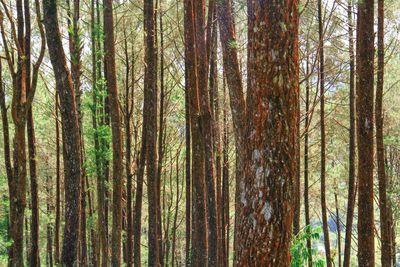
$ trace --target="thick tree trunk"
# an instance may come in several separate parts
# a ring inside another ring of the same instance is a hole
[[[75,95],[71,75],[66,63],[66,59],[62,44],[58,21],[57,4],[56,0],[43,0],[44,20],[50,57],[56,79],[56,87],[60,96],[62,124],[62,132],[64,147],[63,151],[64,157],[65,195],[65,221],[62,258],[61,262],[67,266],[71,266],[77,262],[78,245],[80,225],[80,202],[81,194],[80,190],[81,168],[81,155],[79,129],[78,119],[75,101]]]
[[[375,265],[374,223],[374,185],[373,181],[374,165],[374,144],[373,139],[374,123],[373,119],[374,81],[374,4],[372,0],[358,1],[357,45],[357,70],[358,78],[356,103],[357,107],[357,129],[358,151],[358,175],[359,179],[358,188],[359,195],[358,204],[358,217],[363,219],[358,220],[358,262],[359,266],[371,267]]]
[[[191,0],[184,0],[185,20],[185,66],[187,78],[187,86],[189,97],[190,123],[192,147],[192,170],[191,174],[192,180],[192,205],[193,209],[192,214],[192,235],[191,266],[203,266],[208,259],[207,252],[207,232],[206,209],[204,152],[204,146],[202,142],[202,137],[200,133],[200,109],[198,95],[198,84],[196,79],[197,73],[196,52],[194,48],[195,40],[194,2]]]
[[[123,156],[122,147],[121,117],[120,113],[118,97],[118,93],[116,77],[115,51],[114,25],[112,0],[106,0],[104,3],[104,28],[105,38],[104,42],[105,60],[105,70],[108,94],[109,94],[109,98],[111,121],[111,127],[113,140],[112,144],[113,156],[113,208],[112,247],[112,266],[121,266],[121,251],[122,217],[122,190],[123,180],[122,176],[123,164],[122,160]]]
[[[75,98],[78,117],[79,130],[81,150],[81,203],[80,222],[81,220],[80,228],[79,254],[80,264],[85,265],[87,264],[87,248],[86,225],[86,190],[85,179],[84,154],[84,145],[82,121],[83,114],[81,108],[81,83],[80,79],[81,73],[81,53],[82,45],[80,39],[79,27],[80,13],[80,0],[73,0],[72,14],[71,11],[70,0],[67,0],[68,27],[73,30],[69,32],[69,42],[71,69],[71,73],[75,94]],[[71,17],[72,19],[72,26],[71,23]]]
[[[213,147],[213,139],[212,118],[210,106],[210,100],[208,88],[208,52],[207,47],[206,38],[205,7],[205,0],[196,0],[193,5],[194,15],[194,32],[196,47],[196,57],[197,79],[198,91],[197,91],[200,110],[199,116],[200,122],[200,135],[202,138],[202,142],[204,152],[206,191],[207,227],[208,239],[208,266],[217,266],[218,262],[218,232],[216,199],[214,162]]]
[[[156,68],[156,62],[155,33],[156,21],[155,17],[154,0],[144,1],[144,23],[146,35],[145,38],[145,61],[146,65],[144,83],[144,123],[146,123],[147,147],[147,153],[146,162],[147,171],[148,203],[149,224],[148,239],[149,248],[148,259],[149,266],[158,266],[160,263],[160,259],[158,227],[158,210],[159,200],[157,172],[157,149],[156,145],[157,141],[157,85],[156,87],[157,78],[155,74]]]
[[[292,233],[293,215],[293,186],[297,170],[297,162],[296,153],[292,153],[297,150],[298,77],[298,0],[281,3],[267,3],[263,1],[257,1],[247,2],[253,13],[249,30],[251,34],[250,47],[251,60],[249,76],[249,83],[251,90],[251,104],[248,109],[251,114],[249,118],[249,136],[247,149],[250,156],[246,162],[245,176],[240,187],[240,211],[238,221],[236,261],[238,266],[290,266],[290,241]]]
[[[25,132],[27,116],[25,109],[26,107],[26,70],[25,55],[19,51],[17,61],[17,71],[13,77],[13,89],[12,116],[14,124],[13,157],[13,177],[9,184],[10,216],[10,237],[13,241],[10,249],[10,253],[9,257],[11,266],[23,266],[24,262],[23,254],[24,218],[24,212],[26,205],[26,141]],[[19,47],[22,47],[24,42],[24,20],[22,0],[16,0],[17,18],[17,42]]]

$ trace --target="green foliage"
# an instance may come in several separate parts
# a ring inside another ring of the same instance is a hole
[[[292,244],[290,249],[292,258],[291,259],[291,267],[298,267],[305,266],[311,254],[313,257],[313,266],[322,267],[324,266],[324,260],[316,258],[317,254],[315,249],[308,250],[307,245],[307,239],[313,240],[317,240],[320,238],[321,228],[313,228],[309,225],[297,234],[297,235],[293,237]]]
[[[237,41],[235,39],[231,39],[230,41],[229,39],[228,45],[230,49],[237,49],[238,47]]]

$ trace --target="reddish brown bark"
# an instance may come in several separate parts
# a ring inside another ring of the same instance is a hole
[[[358,152],[358,179],[359,177],[358,190],[359,195],[358,202],[358,239],[358,262],[359,266],[371,267],[375,265],[375,259],[374,254],[375,250],[374,239],[374,190],[373,176],[374,168],[374,146],[373,137],[374,127],[373,123],[374,81],[374,4],[372,0],[358,1],[357,43],[357,73],[358,77],[356,106],[357,104],[357,130]]]
[[[223,53],[223,65],[227,84],[229,88],[230,103],[232,114],[236,151],[236,177],[235,214],[240,214],[239,195],[240,190],[239,186],[243,176],[245,159],[246,159],[246,151],[245,147],[247,131],[246,126],[246,104],[243,89],[243,85],[238,58],[238,50],[237,46],[235,25],[232,10],[232,3],[228,0],[224,0],[220,1],[217,1],[217,12],[220,35],[220,39]],[[237,251],[237,222],[238,216],[235,216],[235,229],[234,250]],[[248,10],[252,10],[250,6]]]
[[[214,13],[212,27],[210,59],[209,87],[210,103],[211,112],[212,114],[213,152],[215,160],[216,207],[218,238],[217,248],[218,262],[218,266],[221,266],[223,261],[222,252],[224,247],[222,237],[224,235],[222,223],[222,166],[221,162],[222,158],[222,151],[220,131],[220,112],[219,97],[218,74],[218,34],[218,26],[216,20],[216,13]]]
[[[113,220],[112,235],[112,266],[121,266],[121,244],[122,222],[122,190],[123,180],[122,176],[123,164],[122,160],[123,156],[122,147],[121,117],[120,113],[118,97],[118,92],[116,75],[115,54],[114,21],[113,16],[113,9],[112,0],[106,0],[104,3],[104,29],[105,37],[104,41],[105,63],[105,70],[107,87],[110,107],[111,123],[111,127],[113,140],[112,144],[113,158],[113,210],[112,215]]]
[[[13,242],[9,251],[9,262],[11,265],[22,266],[24,261],[23,256],[23,235],[24,211],[26,203],[26,150],[25,130],[28,117],[28,112],[31,108],[35,93],[39,67],[43,58],[44,52],[44,44],[43,29],[41,25],[40,16],[39,2],[35,1],[38,25],[41,36],[42,42],[37,62],[33,65],[32,82],[31,81],[30,48],[29,50],[30,38],[30,18],[29,1],[16,0],[17,22],[16,28],[9,9],[3,0],[2,3],[3,9],[10,23],[13,36],[13,41],[17,51],[17,62],[15,71],[13,54],[9,49],[3,22],[4,18],[3,10],[1,14],[0,26],[4,49],[12,80],[13,93],[12,108],[12,116],[14,124],[13,161],[12,172],[6,172],[13,175],[8,180],[10,199],[10,226],[9,233]],[[33,254],[36,264],[38,260],[38,219],[37,208],[34,212],[34,224],[35,226],[33,236],[34,248]],[[38,199],[35,191],[33,196],[34,202]],[[36,171],[33,165],[31,174]],[[30,141],[34,140],[30,137]],[[35,181],[35,174],[33,178]]]
[[[66,208],[62,257],[61,262],[67,266],[71,266],[77,262],[78,245],[80,224],[80,205],[81,189],[80,185],[81,173],[81,152],[78,119],[75,101],[75,95],[71,75],[67,65],[59,28],[58,19],[57,4],[55,0],[47,0],[43,1],[44,21],[50,57],[56,79],[56,87],[60,97],[60,106],[62,121],[62,133],[64,145],[63,153],[64,157],[65,196],[65,210]]]
[[[190,123],[192,142],[192,170],[191,174],[192,180],[192,203],[193,207],[192,230],[192,251],[191,266],[203,266],[207,259],[207,234],[206,211],[205,188],[204,146],[202,142],[202,138],[200,134],[200,106],[198,96],[198,83],[196,78],[197,74],[197,61],[196,52],[194,48],[195,41],[194,4],[193,0],[185,0],[184,3],[185,16],[184,20],[185,28],[185,66],[187,78],[187,86],[189,97]]]
[[[86,171],[84,165],[84,141],[82,131],[82,118],[83,114],[81,110],[81,79],[80,81],[81,73],[81,53],[82,45],[80,41],[79,25],[80,17],[80,0],[73,0],[72,11],[71,10],[70,1],[67,0],[67,14],[69,18],[68,20],[69,34],[69,44],[71,68],[71,73],[75,94],[75,98],[78,117],[81,152],[81,169],[82,167],[81,176],[81,206],[80,217],[81,215],[79,250],[79,259],[81,264],[86,265],[87,263],[87,248],[86,225],[86,188],[85,181]]]
[[[236,262],[240,266],[290,266],[290,252],[289,248],[292,231],[293,217],[293,185],[297,170],[297,162],[296,153],[297,145],[298,57],[298,2],[294,0],[281,3],[258,1],[247,2],[253,13],[249,27],[251,34],[251,44],[249,48],[251,56],[250,72],[248,77],[251,90],[251,105],[247,107],[251,115],[249,119],[248,158],[246,162],[246,170],[244,178],[240,185],[240,212],[238,217]]]
[[[194,23],[194,30],[196,52],[197,84],[197,92],[200,111],[199,115],[200,123],[200,133],[204,153],[205,178],[206,186],[206,198],[208,242],[208,266],[217,266],[218,262],[218,238],[216,200],[214,160],[213,149],[213,139],[212,118],[210,106],[210,100],[208,88],[208,52],[206,40],[205,7],[205,0],[198,0],[193,3]]]
[[[391,252],[390,221],[388,212],[387,189],[387,178],[385,168],[384,134],[383,133],[384,122],[383,115],[383,100],[384,78],[385,53],[384,50],[385,47],[384,42],[384,0],[379,0],[378,3],[378,68],[377,73],[376,96],[375,111],[376,133],[377,161],[378,173],[379,195],[380,224],[381,240],[381,263],[382,267],[388,267],[393,266]]]
[[[147,155],[146,157],[148,197],[149,204],[148,205],[149,222],[148,243],[149,245],[148,262],[150,266],[158,266],[160,263],[160,251],[158,235],[158,211],[159,199],[157,177],[157,149],[156,145],[157,141],[157,88],[156,84],[157,78],[155,74],[156,68],[155,27],[156,22],[155,17],[154,0],[144,1],[144,23],[146,35],[145,38],[145,61],[146,65],[144,83],[145,88],[144,91],[144,123],[146,123],[147,147]]]

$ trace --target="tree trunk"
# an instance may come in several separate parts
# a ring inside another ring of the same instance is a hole
[[[132,107],[130,107],[130,98],[129,100],[130,92],[129,82],[130,68],[128,52],[127,38],[124,30],[125,58],[126,63],[125,90],[125,129],[126,149],[125,156],[126,154],[125,164],[127,180],[127,185],[126,189],[127,193],[127,200],[126,198],[127,206],[127,233],[126,248],[127,252],[126,255],[127,261],[127,266],[131,267],[133,263],[133,226],[132,221],[133,217],[132,208],[132,179],[133,177],[131,164],[131,141],[132,143],[131,134],[131,121]],[[134,85],[132,83],[132,88]]]
[[[323,234],[325,249],[325,255],[327,267],[332,267],[332,261],[330,247],[329,229],[326,202],[326,145],[325,122],[325,72],[324,68],[325,64],[324,59],[324,24],[322,14],[322,0],[318,0],[318,11],[319,45],[319,70],[320,92],[320,124],[321,146],[320,154],[321,162],[320,171],[321,195],[320,199],[321,203],[321,212],[323,228]]]
[[[234,19],[232,9],[232,2],[228,0],[216,1],[217,9],[218,22],[220,33],[220,38],[223,55],[223,65],[227,84],[229,88],[230,104],[232,112],[233,126],[235,140],[236,154],[236,177],[235,214],[239,214],[240,212],[241,205],[239,205],[241,188],[240,187],[243,181],[244,167],[246,156],[245,144],[247,140],[246,117],[246,108],[245,97],[243,91],[243,85],[238,58],[238,49],[236,41],[236,33]],[[238,251],[237,229],[239,216],[235,216],[235,226],[234,251]],[[234,264],[237,264],[236,259]]]
[[[221,213],[222,219],[221,223],[223,228],[223,232],[222,239],[223,247],[222,258],[223,258],[221,266],[224,267],[229,267],[229,247],[230,243],[229,236],[229,227],[230,223],[229,208],[230,208],[229,201],[229,159],[228,150],[229,152],[228,125],[227,111],[228,107],[227,102],[225,77],[224,76],[223,89],[223,144],[223,148],[222,181],[222,209]]]
[[[355,137],[356,131],[355,108],[355,58],[354,53],[353,24],[353,4],[352,0],[348,0],[348,7],[347,14],[348,20],[349,42],[350,71],[349,76],[349,101],[350,111],[349,148],[349,181],[348,196],[347,200],[348,204],[347,208],[346,225],[344,256],[343,267],[350,267],[350,262],[351,248],[352,236],[353,220],[355,204],[356,193],[355,182],[355,157],[356,141]]]
[[[217,252],[218,258],[218,266],[221,266],[223,261],[222,252],[224,247],[223,244],[222,237],[224,233],[222,223],[222,183],[222,167],[221,163],[222,157],[222,152],[219,120],[220,116],[219,97],[218,74],[218,26],[216,20],[216,13],[214,11],[212,27],[210,59],[209,87],[210,97],[210,105],[212,116],[213,146],[213,150],[215,161],[215,172],[216,194],[216,207],[218,234]]]
[[[30,227],[31,239],[30,257],[29,261],[31,266],[40,266],[39,257],[40,256],[39,249],[39,209],[38,186],[36,170],[36,153],[35,134],[33,116],[32,107],[31,105],[27,115],[27,131],[28,143],[29,163],[30,179],[31,201],[32,214]],[[29,1],[25,0],[24,2],[25,24],[25,40],[26,80],[26,90],[29,94],[31,90],[31,33],[30,10]]]
[[[188,84],[188,71],[185,67],[185,201],[185,232],[185,259],[186,267],[189,267],[191,263],[191,230],[192,232],[191,223],[191,185],[192,187],[191,180],[191,131],[190,124],[191,126],[190,117],[190,109],[189,92],[190,88]]]
[[[247,107],[250,113],[249,120],[249,135],[246,155],[251,155],[246,161],[244,178],[239,188],[240,203],[236,241],[236,261],[239,266],[253,265],[262,266],[290,266],[290,243],[292,231],[294,209],[293,204],[293,184],[297,174],[297,159],[294,152],[297,148],[298,77],[298,2],[295,0],[282,3],[267,3],[263,1],[256,1],[248,2],[248,8],[255,15],[250,17],[249,32],[253,32],[250,36],[249,51],[251,63],[248,75],[251,98],[251,105]]]
[[[359,195],[358,204],[358,217],[363,219],[358,220],[358,260],[359,266],[371,267],[375,265],[375,259],[374,254],[375,250],[374,239],[374,212],[373,208],[374,202],[374,185],[373,181],[374,167],[374,148],[373,135],[374,127],[373,123],[374,77],[374,4],[372,0],[358,1],[357,45],[357,70],[358,78],[356,103],[357,107],[357,129],[358,151],[358,175],[359,179],[358,188]]]
[[[56,91],[55,96],[55,112],[56,116],[55,120],[56,124],[56,206],[55,229],[54,239],[55,246],[54,259],[56,264],[60,263],[60,233],[61,213],[60,205],[61,199],[61,191],[60,187],[61,185],[60,162],[60,140],[59,117],[58,113],[59,111],[59,102],[58,91]]]
[[[158,227],[158,212],[159,198],[157,176],[157,152],[156,148],[157,138],[157,78],[155,73],[157,67],[156,65],[155,30],[156,24],[154,2],[153,0],[144,1],[144,23],[146,35],[145,36],[145,67],[144,90],[144,117],[143,119],[147,126],[145,127],[147,138],[147,152],[146,165],[147,169],[148,205],[149,222],[148,241],[148,247],[149,251],[148,256],[148,262],[149,266],[158,266],[160,263],[160,259]]]
[[[65,195],[65,222],[62,256],[61,263],[70,266],[77,263],[78,244],[80,225],[80,207],[81,189],[80,185],[81,173],[81,154],[78,118],[76,109],[75,96],[71,75],[66,63],[66,59],[63,47],[58,23],[57,4],[56,0],[43,0],[44,20],[50,57],[56,79],[56,87],[60,97],[60,103],[63,131],[62,131],[64,147],[63,151],[64,157]]]
[[[141,219],[142,209],[143,187],[143,180],[144,172],[146,157],[146,149],[147,143],[146,130],[146,126],[144,123],[142,130],[142,140],[138,170],[137,179],[136,193],[135,204],[135,208],[134,215],[135,213],[134,236],[134,267],[141,267],[141,242],[142,226]]]
[[[192,191],[192,203],[193,207],[192,218],[192,235],[191,266],[203,266],[208,259],[207,252],[207,228],[206,215],[205,182],[204,155],[204,146],[202,142],[202,138],[200,132],[200,109],[197,92],[198,92],[198,86],[196,78],[197,73],[196,54],[194,47],[195,41],[194,2],[191,0],[185,0],[184,3],[185,16],[184,20],[185,30],[185,65],[186,73],[190,115],[190,123],[192,147],[192,170],[191,174],[193,190]]]
[[[49,221],[47,224],[47,238],[46,265],[52,267],[53,265],[53,258],[52,245],[53,247],[52,240],[52,229],[53,229],[52,225]],[[47,215],[49,218],[52,214],[53,210],[52,200],[53,198],[52,183],[52,178],[51,176],[47,176],[46,186],[47,192]]]
[[[214,162],[213,147],[213,139],[212,118],[210,106],[210,100],[208,88],[208,59],[209,59],[206,41],[211,41],[206,39],[205,6],[205,0],[194,1],[193,9],[194,13],[194,32],[196,47],[196,57],[197,79],[198,90],[197,93],[200,110],[199,115],[200,124],[199,133],[202,138],[202,144],[204,152],[204,158],[206,190],[207,227],[208,239],[208,266],[217,266],[218,262],[218,232],[216,199]],[[210,3],[208,11],[210,17],[210,7],[213,5]]]
[[[377,164],[378,170],[379,198],[380,221],[381,243],[381,263],[382,267],[388,267],[393,266],[391,259],[391,248],[390,225],[388,210],[387,191],[387,179],[385,169],[385,162],[384,139],[383,129],[384,125],[383,110],[383,100],[384,78],[385,53],[384,48],[384,0],[378,0],[378,66],[377,75],[376,96],[375,111],[376,133]]]
[[[115,54],[115,47],[113,9],[112,0],[106,0],[104,3],[104,28],[105,38],[104,42],[105,62],[105,70],[108,94],[109,94],[109,98],[111,121],[111,127],[113,140],[112,144],[113,156],[113,211],[112,244],[112,266],[121,266],[121,245],[122,223],[122,187],[123,183],[122,172],[123,167],[122,162],[123,154],[122,147],[121,117],[119,108],[118,93],[116,77]]]
[[[10,147],[9,126],[7,111],[7,109],[5,99],[5,93],[4,89],[2,73],[3,73],[2,66],[1,57],[0,60],[0,106],[2,118],[3,139],[4,145],[4,157],[7,176],[7,180],[10,182],[12,178],[13,174],[11,159]]]
[[[25,54],[19,51],[17,61],[17,71],[13,77],[13,89],[12,116],[14,124],[13,157],[13,177],[9,184],[10,216],[10,237],[13,242],[10,249],[10,253],[9,257],[11,266],[23,266],[24,262],[23,256],[24,216],[24,212],[26,205],[26,141],[25,132],[27,116],[25,109],[26,107],[26,69]],[[15,41],[19,47],[22,47],[24,42],[24,19],[22,0],[16,0],[17,18],[17,38]],[[3,36],[3,44],[5,39]]]
[[[309,193],[309,125],[310,117],[309,113],[310,111],[310,82],[308,77],[306,83],[306,95],[305,104],[306,108],[305,113],[305,123],[304,146],[304,199],[305,219],[305,223],[308,230],[310,226],[311,228],[310,220],[310,216]],[[308,267],[312,267],[312,253],[311,238],[307,238],[308,262]],[[306,76],[310,75],[309,66],[309,57],[307,57],[306,64]],[[309,43],[307,40],[307,56],[309,52]]]
[[[338,195],[337,191],[335,191],[334,195],[335,201],[336,220],[337,236],[337,244],[338,262],[338,267],[340,267],[342,266],[341,253],[342,249],[341,248],[341,222],[339,209],[338,200]],[[337,189],[337,185],[335,185],[335,190],[338,190]]]

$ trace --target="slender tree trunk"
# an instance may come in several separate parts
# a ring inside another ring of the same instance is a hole
[[[223,65],[227,84],[229,88],[230,104],[232,112],[233,126],[235,139],[236,155],[236,179],[235,214],[240,214],[240,193],[242,190],[244,171],[244,165],[246,158],[246,154],[245,145],[247,141],[246,116],[246,108],[245,97],[243,91],[243,84],[239,65],[238,54],[238,48],[236,44],[236,33],[234,19],[232,9],[232,2],[228,0],[216,1],[218,22],[220,33],[220,38],[223,55]],[[235,225],[234,252],[238,250],[237,230],[239,216],[235,216]],[[234,265],[236,265],[238,261],[234,260]],[[251,6],[249,5],[249,12],[251,12]],[[252,25],[249,19],[249,27]],[[248,92],[250,92],[250,87],[248,87]]]
[[[130,98],[129,100],[130,92],[129,81],[130,69],[128,52],[127,39],[126,35],[124,30],[124,35],[126,70],[125,83],[125,129],[126,149],[125,153],[126,157],[125,161],[126,166],[127,184],[126,190],[127,190],[127,228],[127,235],[126,248],[127,252],[126,254],[128,267],[132,266],[133,262],[133,226],[132,221],[133,217],[132,208],[132,179],[133,177],[131,165],[131,141],[132,143],[131,134],[131,119],[132,109],[130,106]]]
[[[358,217],[363,219],[358,220],[358,262],[359,266],[371,267],[375,265],[375,259],[374,254],[375,250],[374,237],[374,185],[373,181],[374,163],[374,148],[373,135],[374,127],[373,123],[374,77],[374,3],[372,0],[358,1],[357,45],[357,72],[358,78],[356,103],[357,107],[357,129],[358,151],[358,175],[359,179],[358,188],[359,195],[358,204]]]
[[[77,263],[78,247],[80,224],[80,200],[81,194],[80,190],[81,168],[81,151],[80,144],[79,127],[75,101],[75,95],[71,75],[66,63],[66,59],[61,38],[58,21],[57,2],[54,0],[43,0],[44,20],[50,57],[56,79],[56,87],[60,96],[60,102],[62,121],[64,150],[63,148],[64,160],[65,194],[65,203],[66,207],[62,257],[61,262],[69,267]]]
[[[190,88],[188,84],[188,71],[185,67],[185,201],[186,199],[185,206],[185,231],[186,229],[185,238],[185,259],[186,267],[189,267],[191,264],[191,230],[192,232],[191,223],[191,185],[192,187],[191,180],[191,131],[190,124],[191,126],[190,117],[191,117],[190,113],[189,92]]]
[[[3,141],[4,143],[4,158],[7,176],[8,184],[11,184],[13,177],[13,170],[11,161],[10,144],[8,115],[7,114],[7,109],[5,99],[5,94],[3,82],[3,78],[2,61],[0,57],[0,106],[2,118]],[[9,224],[10,220],[10,215],[7,216],[7,240],[10,241],[10,228]],[[5,204],[6,208],[5,209],[8,215],[9,214],[9,208]],[[11,250],[12,249],[8,248],[8,255],[11,255]],[[9,267],[12,261],[9,257],[8,262]],[[4,201],[8,199],[3,198]]]
[[[215,161],[215,172],[216,194],[216,206],[218,238],[217,246],[218,266],[222,266],[223,256],[222,258],[223,243],[222,238],[223,234],[222,217],[222,168],[221,164],[222,154],[220,130],[219,122],[220,115],[219,98],[218,75],[218,26],[216,20],[216,12],[214,12],[213,18],[211,39],[210,63],[209,84],[210,102],[212,117],[213,145],[213,150]]]
[[[13,176],[13,172],[11,160],[10,145],[9,129],[9,125],[7,113],[7,109],[5,99],[5,94],[2,73],[3,75],[2,64],[2,60],[0,57],[0,106],[2,118],[3,141],[4,143],[4,156],[7,178],[10,184],[10,182]]]
[[[229,203],[229,157],[228,153],[229,149],[228,128],[228,122],[227,111],[228,107],[227,102],[225,77],[224,76],[223,89],[223,134],[222,132],[223,140],[223,149],[222,180],[222,219],[221,223],[223,228],[222,242],[223,246],[223,250],[222,255],[223,259],[221,267],[229,267],[229,246],[230,242],[229,237],[229,227],[230,223],[229,208],[230,208]]]
[[[310,114],[309,116],[310,108],[310,82],[307,77],[306,84],[306,95],[305,104],[306,108],[305,113],[305,124],[304,147],[304,197],[305,219],[305,223],[308,230],[310,226],[311,228],[310,220],[310,216],[309,193],[309,128]],[[307,238],[308,262],[308,267],[312,267],[312,253],[311,238]],[[307,57],[306,66],[306,76],[310,75],[309,68],[309,57]],[[307,55],[309,51],[309,44],[307,41]]]
[[[135,202],[135,210],[134,212],[135,216],[134,239],[134,267],[141,267],[141,235],[142,231],[141,227],[142,227],[141,219],[142,209],[143,187],[143,180],[144,172],[146,157],[146,147],[147,143],[146,130],[146,126],[144,123],[142,130],[142,141],[140,155],[138,171],[137,178],[136,195]]]
[[[182,194],[181,189],[179,183],[179,161],[181,150],[179,149],[177,154],[176,169],[176,190],[175,209],[172,232],[173,230],[172,237],[172,249],[171,266],[173,267],[175,266],[176,250],[176,240],[177,224],[179,208],[179,204],[182,197]],[[182,190],[183,188],[183,178],[182,180]]]
[[[61,190],[60,188],[61,184],[60,161],[60,140],[59,117],[58,113],[59,111],[59,102],[58,91],[56,91],[55,96],[55,112],[56,116],[55,120],[56,124],[56,207],[55,230],[55,250],[54,259],[56,264],[60,263],[60,233],[61,213],[60,205],[61,199]]]
[[[31,266],[40,266],[39,257],[39,209],[38,186],[36,171],[36,154],[35,133],[32,108],[31,105],[27,115],[27,130],[28,144],[29,162],[30,180],[31,202],[31,206],[32,214],[30,227],[31,239],[30,257],[29,261]],[[29,1],[25,0],[24,3],[25,25],[25,47],[26,73],[26,90],[29,94],[31,90],[31,35],[30,8]]]
[[[338,194],[336,191],[334,195],[335,201],[336,220],[337,236],[337,240],[338,266],[341,267],[342,265],[342,261],[341,256],[342,258],[341,251],[342,253],[341,244],[341,222],[339,209],[338,200]],[[337,189],[338,188],[334,189],[337,190]]]
[[[323,227],[323,231],[325,250],[325,254],[327,267],[332,267],[332,261],[330,247],[329,229],[326,202],[326,145],[325,122],[325,74],[324,65],[325,67],[324,58],[324,28],[322,4],[322,0],[318,0],[318,17],[319,39],[319,70],[320,92],[320,123],[321,145],[320,155],[321,161],[320,179],[321,187],[321,199],[320,197],[321,205],[321,212]]]
[[[46,261],[46,265],[52,267],[53,265],[53,258],[52,245],[53,247],[52,240],[52,232],[53,228],[51,223],[49,221],[47,224],[47,242]],[[47,217],[51,217],[53,211],[52,198],[53,200],[52,182],[53,182],[51,176],[47,176],[46,186],[47,192]]]
[[[393,266],[391,259],[391,248],[390,223],[388,213],[387,188],[387,178],[385,170],[385,161],[384,140],[383,129],[384,125],[383,112],[383,98],[384,76],[384,66],[385,62],[384,43],[384,0],[378,0],[378,65],[377,76],[376,95],[375,112],[376,134],[377,161],[378,173],[379,195],[380,224],[381,238],[381,263],[382,267],[388,267]]]
[[[156,1],[155,12],[154,18],[155,28],[155,41],[156,47],[155,64],[156,66],[155,71],[156,78],[157,74],[158,68],[157,69],[158,59],[157,55],[158,53],[158,39],[157,20],[157,16],[159,16],[160,45],[160,74],[159,78],[160,86],[160,97],[159,104],[160,102],[159,123],[159,131],[157,148],[158,152],[157,171],[157,188],[156,192],[157,196],[157,234],[159,249],[159,258],[161,266],[168,265],[168,256],[165,257],[163,247],[162,225],[161,194],[161,190],[162,182],[161,180],[162,174],[165,140],[166,127],[165,112],[165,94],[166,96],[165,87],[165,83],[164,79],[165,75],[164,40],[164,34],[163,15],[162,0]],[[156,79],[155,86],[157,92],[158,90],[157,77]],[[165,238],[169,243],[168,236],[167,235]]]
[[[349,133],[349,181],[348,196],[347,200],[348,204],[347,208],[346,225],[344,256],[343,267],[350,267],[351,244],[352,240],[352,236],[353,220],[355,204],[356,193],[355,182],[355,157],[356,141],[355,137],[356,131],[355,108],[355,59],[354,52],[353,21],[353,4],[352,0],[348,0],[348,8],[347,12],[348,20],[349,42],[349,55],[350,59],[349,86],[350,126]]]

